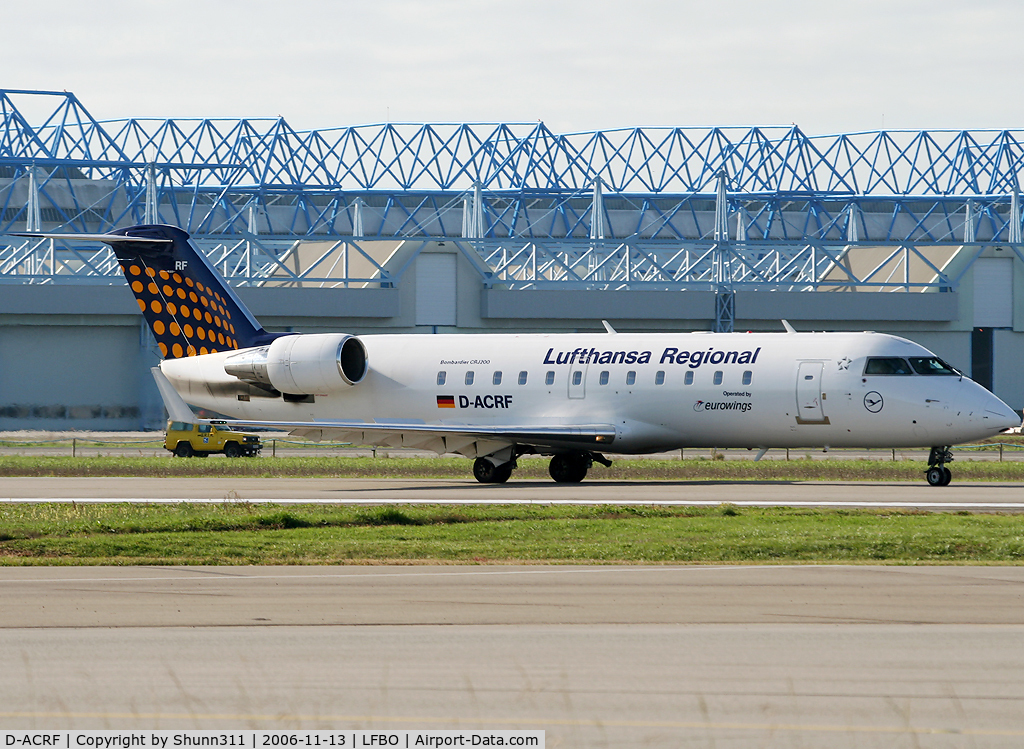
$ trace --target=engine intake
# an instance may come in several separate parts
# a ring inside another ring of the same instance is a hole
[[[224,369],[226,373],[251,384],[270,387],[283,393],[302,394],[323,393],[360,383],[367,371],[367,357],[365,347],[357,337],[346,334],[311,334],[286,336],[277,339],[267,346],[238,353],[224,360]]]

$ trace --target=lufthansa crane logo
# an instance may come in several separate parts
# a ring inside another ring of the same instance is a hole
[[[877,413],[881,411],[884,404],[882,395],[876,391],[869,391],[864,397],[864,405],[867,410],[872,413]]]

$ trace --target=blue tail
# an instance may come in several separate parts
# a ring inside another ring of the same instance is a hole
[[[164,225],[145,225],[118,229],[103,237],[103,241],[112,246],[131,289],[164,357],[170,359],[262,345],[280,335],[266,332],[182,229]]]

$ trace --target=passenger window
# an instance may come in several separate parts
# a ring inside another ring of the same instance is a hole
[[[518,381],[519,385],[523,385],[527,384],[528,375],[527,371],[521,371],[518,377]]]
[[[553,384],[555,379],[555,375],[554,371],[548,371],[545,376],[545,384],[549,386]]]
[[[208,433],[212,433],[212,426],[207,424],[199,425],[198,432],[202,434]]]
[[[626,385],[634,385],[636,377],[636,371],[629,371],[626,376]]]
[[[723,371],[715,371],[713,378],[713,384],[717,386],[722,384],[723,378]]]
[[[752,380],[752,371],[744,371],[742,377],[742,384],[746,386],[751,384]]]
[[[437,386],[443,386],[446,381],[446,371],[439,371],[437,375]]]
[[[609,371],[601,371],[599,378],[599,384],[603,386],[608,384],[609,378]]]
[[[465,378],[465,383],[467,386],[473,384],[475,377],[474,371],[467,371]]]
[[[684,385],[692,385],[694,380],[694,373],[691,369],[685,373],[684,378]]]
[[[572,377],[572,385],[576,386],[580,385],[582,381],[582,371],[574,371]]]
[[[492,378],[492,385],[500,385],[502,381],[502,371],[495,371]]]
[[[864,371],[864,375],[909,375],[912,373],[909,365],[903,358],[891,357],[877,357],[868,359]]]
[[[655,379],[655,384],[660,385],[664,384],[665,378],[665,371],[657,371]]]

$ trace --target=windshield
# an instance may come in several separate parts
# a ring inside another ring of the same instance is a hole
[[[903,358],[889,357],[868,358],[865,368],[864,374],[869,375],[907,375],[912,374],[911,369]]]
[[[959,375],[958,371],[937,357],[911,357],[909,360],[916,373],[923,375]]]

